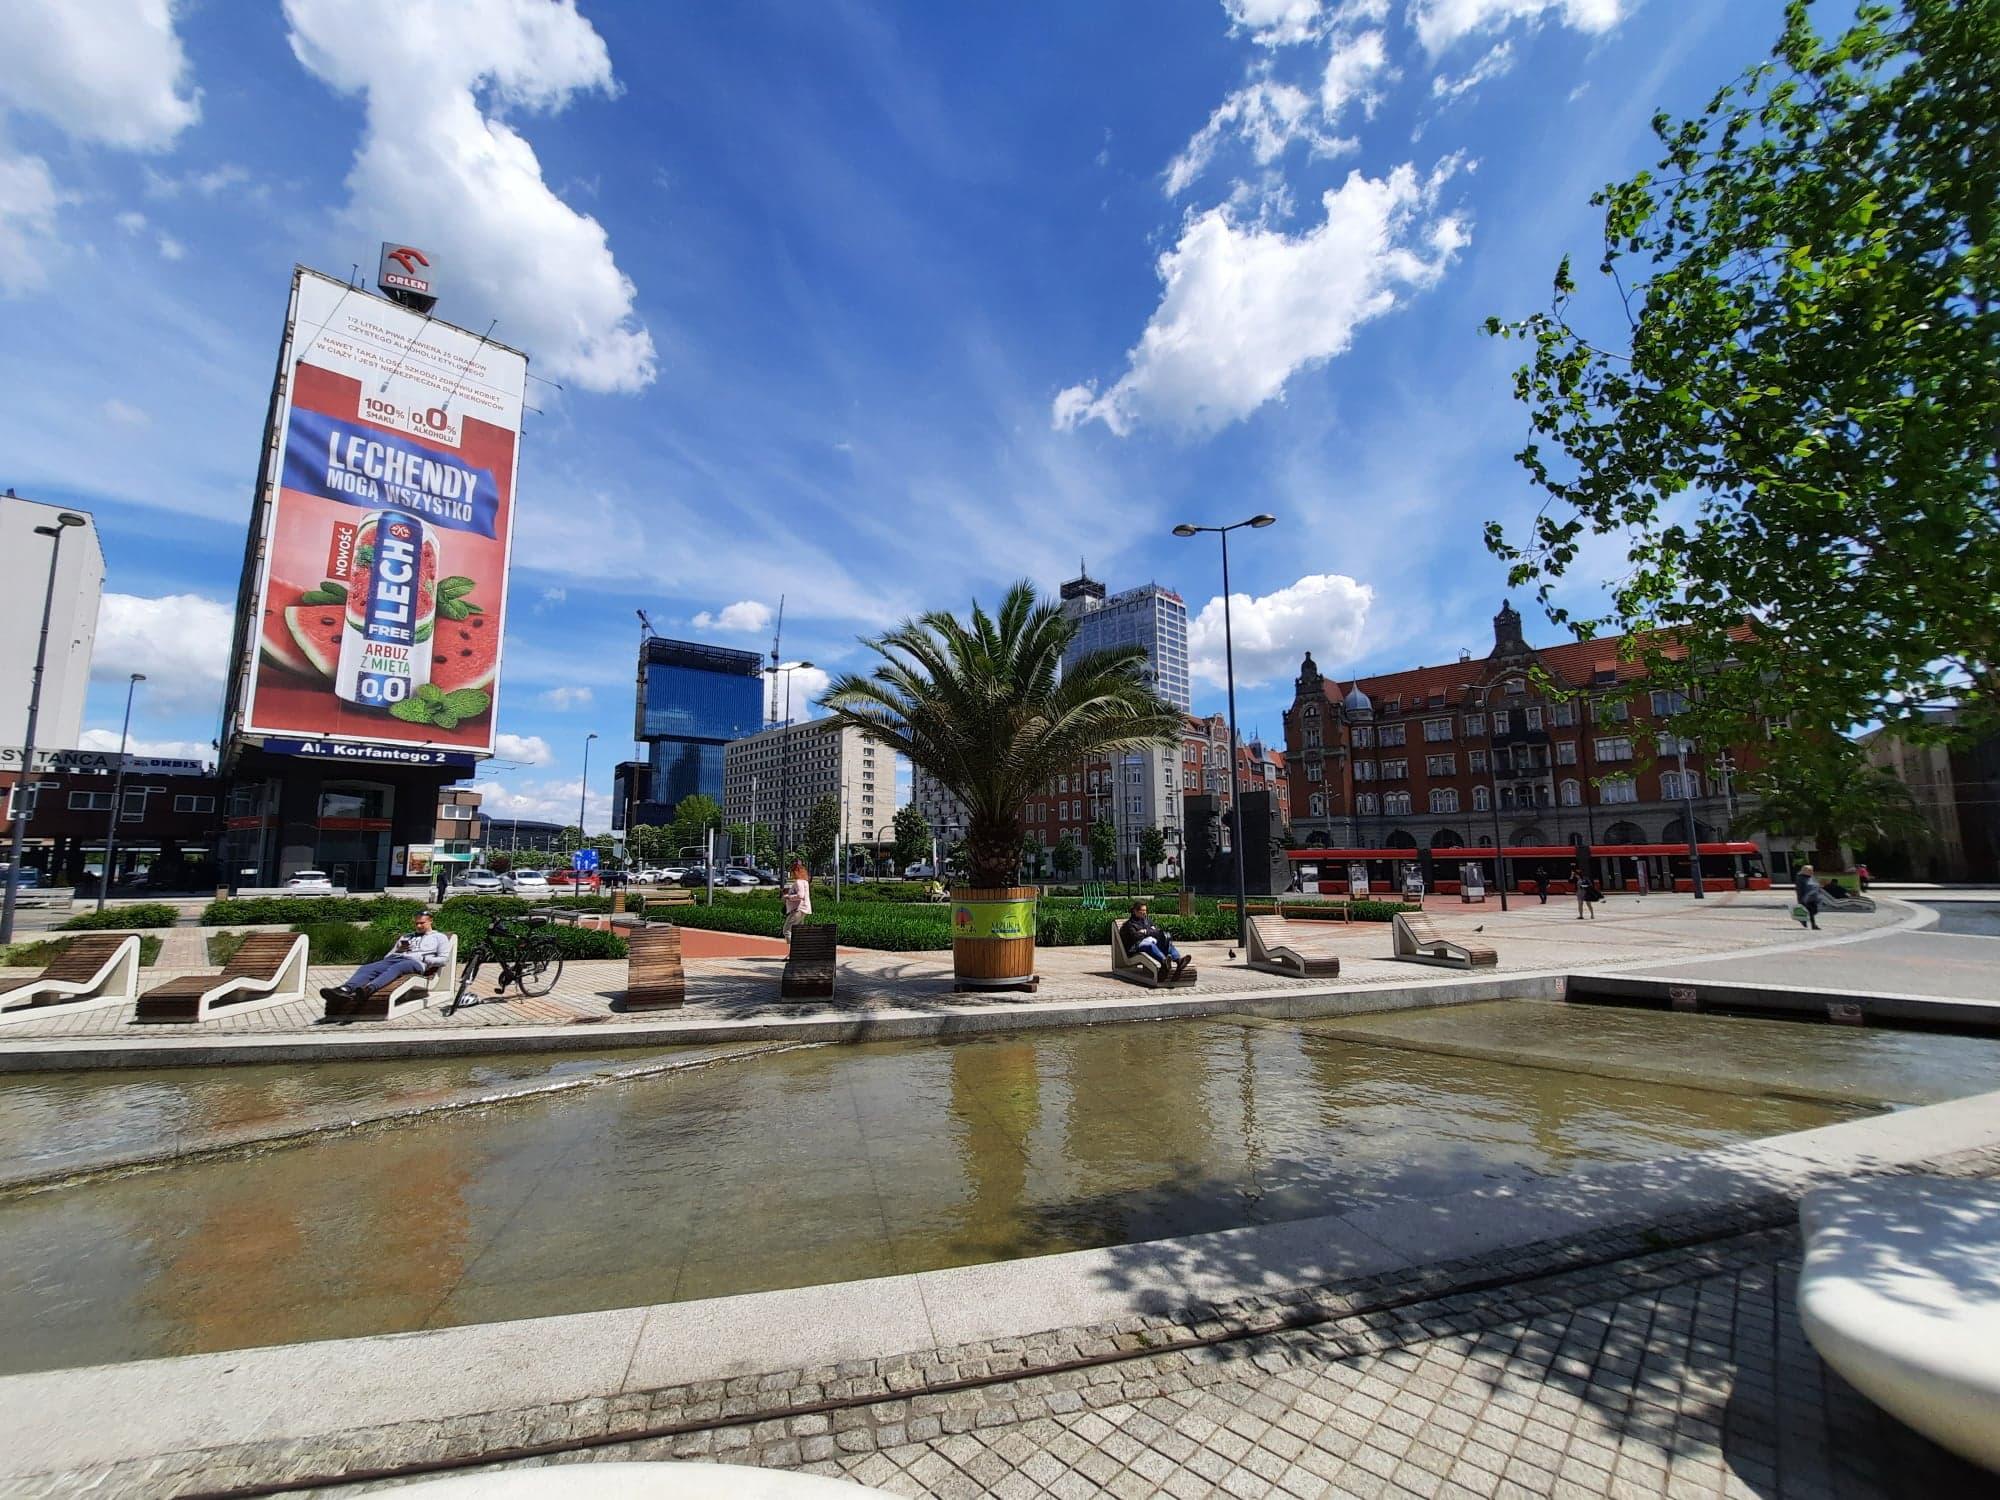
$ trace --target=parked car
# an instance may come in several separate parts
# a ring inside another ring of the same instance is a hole
[[[483,869],[474,869],[464,873],[456,883],[457,887],[466,893],[479,894],[501,893],[505,888],[502,876],[495,872]]]
[[[524,896],[545,896],[551,893],[550,882],[541,871],[509,871],[501,876],[503,890],[509,893]]]
[[[571,870],[558,869],[548,873],[547,879],[550,886],[573,887],[579,890],[597,890],[600,886],[600,876],[594,872],[579,873]]]
[[[598,879],[601,887],[609,889],[628,887],[633,879],[631,872],[622,870],[599,871]]]
[[[17,889],[38,888],[41,884],[41,872],[33,866],[24,866],[20,870],[15,882]],[[8,867],[0,865],[0,885],[5,885]]]
[[[730,869],[719,875],[717,883],[733,887],[758,887],[761,883],[753,871],[741,869]]]
[[[705,887],[709,882],[708,872],[705,867],[691,866],[682,870],[678,883],[686,887]]]
[[[331,891],[334,887],[331,879],[326,872],[315,870],[301,870],[294,873],[285,883],[288,889]]]
[[[903,873],[903,878],[907,880],[929,879],[935,877],[935,871],[932,866],[927,863],[913,863],[906,867]]]

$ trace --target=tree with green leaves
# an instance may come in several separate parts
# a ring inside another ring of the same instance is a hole
[[[723,827],[722,807],[712,798],[700,792],[681,799],[676,806],[671,827],[671,836],[677,859],[681,849],[690,847],[706,849],[706,835]]]
[[[1140,832],[1138,844],[1139,861],[1145,878],[1152,879],[1160,866],[1164,864],[1168,855],[1168,846],[1164,831],[1157,826],[1149,825]]]
[[[729,824],[728,831],[732,851],[737,856],[750,857],[758,866],[769,867],[775,855],[775,836],[768,824]]]
[[[1093,875],[1102,878],[1116,871],[1118,852],[1118,834],[1114,821],[1107,815],[1100,815],[1092,824],[1087,835]]]
[[[1489,524],[1486,542],[1559,624],[1639,633],[1631,650],[1657,682],[1689,694],[1685,731],[1711,744],[1744,742],[1767,719],[1790,720],[1804,734],[1876,721],[1913,740],[1980,733],[2000,722],[2000,144],[1993,99],[2000,68],[2000,0],[1862,0],[1846,30],[1829,42],[1815,32],[1806,0],[1790,0],[1774,57],[1720,91],[1697,119],[1653,121],[1666,154],[1657,168],[1602,190],[1606,323],[1624,322],[1614,338],[1590,330],[1568,259],[1558,269],[1551,310],[1486,330],[1531,348],[1514,382],[1534,432],[1518,459],[1550,499],[1524,535]],[[1576,617],[1552,597],[1596,536],[1620,538],[1630,568],[1609,586],[1609,613]],[[1961,707],[1955,732],[1924,711],[1944,702]]]
[[[1068,879],[1076,874],[1082,863],[1082,849],[1073,832],[1065,830],[1060,837],[1052,853],[1052,865],[1059,878]]]
[[[1757,801],[1737,819],[1734,831],[1740,834],[1762,832],[1812,840],[1814,862],[1824,867],[1837,864],[1842,847],[1920,846],[1931,838],[1931,829],[1907,786],[1891,773],[1870,763],[1862,747],[1842,737],[1802,737],[1782,744],[1758,769],[1743,776],[1737,785]]]
[[[1133,644],[1087,654],[1064,669],[1061,661],[1075,629],[1054,603],[1038,601],[1031,583],[1014,584],[994,616],[975,603],[968,622],[941,611],[910,620],[869,642],[882,659],[870,675],[844,674],[822,699],[836,717],[899,752],[957,796],[968,810],[969,876],[975,886],[1007,887],[1014,879],[1024,830],[1022,805],[1055,775],[1104,752],[1178,743],[1181,715],[1144,680],[1144,649]]]
[[[898,809],[893,819],[894,857],[899,869],[920,862],[928,862],[931,853],[932,829],[927,817],[915,803],[909,803]]]
[[[1037,836],[1031,833],[1024,833],[1021,844],[1020,861],[1021,878],[1031,883],[1041,877],[1043,863],[1048,851]]]
[[[835,859],[841,831],[840,805],[836,795],[828,793],[816,800],[808,812],[801,840],[801,852],[810,870],[816,871],[829,868]]]

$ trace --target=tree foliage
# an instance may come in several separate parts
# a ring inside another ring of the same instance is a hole
[[[920,862],[928,862],[931,854],[932,829],[928,819],[916,803],[909,803],[898,809],[893,818],[894,856],[899,869]]]
[[[1932,831],[1907,786],[1891,773],[1870,763],[1861,747],[1841,737],[1802,738],[1787,745],[1739,783],[1758,803],[1738,821],[1738,833],[1765,832],[1812,839],[1816,858],[1831,861],[1843,845],[1864,849],[1894,845],[1911,846],[1927,842]]]
[[[975,603],[968,622],[942,611],[925,614],[867,642],[882,659],[869,675],[844,674],[821,699],[836,717],[902,754],[956,795],[968,810],[968,874],[975,886],[1006,886],[1014,879],[1023,837],[1022,806],[1052,777],[1101,752],[1178,743],[1181,716],[1143,680],[1144,649],[1135,645],[1086,654],[1064,671],[1061,658],[1075,631],[1054,604],[1038,601],[1031,583],[1012,586],[994,616]]]
[[[681,799],[676,806],[671,827],[671,835],[676,856],[680,849],[689,847],[704,848],[707,834],[724,826],[721,806],[707,794],[697,793]]]
[[[841,832],[841,813],[839,799],[829,792],[817,799],[809,810],[800,842],[802,853],[811,871],[829,868],[835,859]]]
[[[1058,876],[1066,879],[1077,872],[1082,862],[1082,850],[1073,832],[1066,830],[1060,837],[1052,852],[1051,858],[1053,867]]]
[[[1552,310],[1486,330],[1532,347],[1514,382],[1534,432],[1518,459],[1550,499],[1524,536],[1489,523],[1486,542],[1518,583],[1535,583],[1551,618],[1588,634],[1607,627],[1641,633],[1634,650],[1653,676],[1694,696],[1687,728],[1709,743],[1741,741],[1761,718],[1790,718],[1804,732],[1882,720],[1914,740],[1942,733],[1922,709],[1956,700],[1967,736],[2000,720],[2000,310],[1994,306],[2000,218],[2000,0],[1912,0],[1858,5],[1852,26],[1830,42],[1815,34],[1806,0],[1791,0],[1774,57],[1719,92],[1697,119],[1653,121],[1666,152],[1657,169],[1607,187],[1591,200],[1605,211],[1601,272],[1622,300],[1629,329],[1614,349],[1571,323],[1577,289],[1567,258],[1556,273]],[[1552,597],[1594,535],[1624,539],[1630,571],[1611,583],[1609,613],[1580,619]]]
[[[1149,825],[1140,832],[1138,844],[1138,855],[1144,876],[1150,879],[1168,857],[1168,846],[1164,831],[1155,825]]]
[[[1100,815],[1092,824],[1087,835],[1094,876],[1101,876],[1116,869],[1118,854],[1118,835],[1115,823],[1109,815]]]

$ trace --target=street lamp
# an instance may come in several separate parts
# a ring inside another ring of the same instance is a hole
[[[1684,807],[1690,866],[1691,882],[1695,899],[1705,899],[1701,861],[1699,849],[1692,786],[1687,766],[1687,738],[1676,733],[1676,749]]]
[[[1238,738],[1233,671],[1233,637],[1231,619],[1227,536],[1230,531],[1247,527],[1260,529],[1272,525],[1276,518],[1269,514],[1259,514],[1245,520],[1220,526],[1200,526],[1184,523],[1173,528],[1173,535],[1185,538],[1208,532],[1216,533],[1221,539],[1223,600],[1225,608],[1225,665],[1230,737],[1229,764],[1231,792],[1231,832],[1237,915],[1237,940],[1239,945],[1247,943],[1247,905],[1242,832],[1242,800],[1238,759]]]
[[[86,517],[65,511],[58,513],[56,526],[35,526],[34,533],[52,538],[48,573],[38,646],[34,665],[21,767],[16,784],[8,870],[3,897],[0,901],[0,945],[12,942],[24,837],[34,773],[34,746],[62,534],[65,529],[87,524]]]
[[[781,862],[789,852],[789,823],[792,807],[792,781],[791,776],[793,737],[791,730],[791,678],[793,673],[814,667],[810,661],[799,660],[771,665],[763,669],[766,675],[781,674],[785,683],[784,733],[781,775],[781,806],[779,810],[779,845],[778,856]]]
[[[147,680],[143,673],[132,673],[129,678],[127,699],[119,748],[119,760],[115,774],[107,830],[107,838],[96,902],[96,911],[104,910],[106,896],[115,866],[116,833],[121,807],[123,778],[134,692],[138,683]]]
[[[1489,770],[1489,810],[1493,829],[1495,872],[1503,914],[1508,909],[1506,869],[1502,843],[1497,780],[1497,763],[1489,736],[1487,751]],[[1488,698],[1493,684],[1480,688],[1470,684],[1460,684],[1460,691],[1476,694],[1482,716],[1488,712]]]
[[[598,736],[594,731],[586,735],[583,745],[583,768],[580,789],[578,852],[582,849],[585,837],[584,823],[587,806],[587,782],[590,745]],[[573,885],[576,883],[573,875]]]

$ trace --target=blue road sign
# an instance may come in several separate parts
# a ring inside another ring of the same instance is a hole
[[[595,873],[599,865],[598,852],[594,849],[582,849],[573,854],[573,871],[580,873]]]

